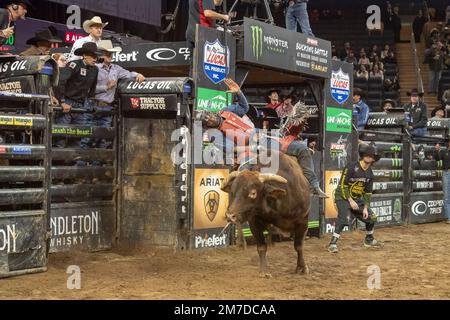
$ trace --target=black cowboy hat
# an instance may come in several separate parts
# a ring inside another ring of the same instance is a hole
[[[38,32],[36,32],[34,37],[27,40],[26,44],[29,45],[35,45],[40,41],[47,41],[53,43],[60,43],[63,41],[56,34],[57,32],[55,28],[50,29],[50,27],[45,29]]]
[[[33,7],[32,3],[28,0],[5,0],[3,1],[2,2],[2,7],[7,7],[8,5],[17,4],[17,5],[24,4],[29,8],[33,8]]]
[[[365,157],[366,156],[373,156],[376,162],[380,160],[381,156],[378,152],[377,148],[373,145],[362,143],[359,147],[359,155],[361,159]]]
[[[91,55],[95,56],[99,56],[103,55],[103,52],[100,51],[97,46],[94,42],[88,42],[84,44],[83,44],[82,48],[77,49],[74,53],[76,56]]]
[[[416,88],[412,89],[413,90],[407,92],[407,95],[410,96],[416,96],[423,97],[424,93],[423,92],[419,92],[417,88]]]
[[[353,96],[356,96],[357,95],[361,97],[362,99],[365,95],[365,91],[359,88],[354,88],[353,91]]]

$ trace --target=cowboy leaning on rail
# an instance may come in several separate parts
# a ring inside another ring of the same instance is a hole
[[[84,44],[82,48],[76,50],[75,55],[82,57],[82,60],[72,61],[66,67],[61,69],[59,86],[58,88],[60,103],[63,109],[62,113],[56,119],[56,124],[64,125],[68,125],[72,124],[79,125],[91,126],[93,117],[92,113],[92,104],[89,99],[94,97],[97,83],[98,71],[96,64],[97,59],[102,53],[98,51],[97,44],[90,42]],[[75,143],[74,147],[78,147],[84,149],[90,148],[91,138],[83,138]],[[56,142],[56,147],[66,147],[65,140],[60,140]],[[82,113],[74,113],[69,111],[73,108],[86,110]],[[81,162],[78,162],[77,165],[85,165]]]
[[[96,89],[96,94],[93,107],[95,112],[93,116],[92,123],[94,126],[101,127],[111,127],[112,125],[113,117],[111,113],[114,109],[115,94],[116,92],[118,81],[125,79],[134,79],[141,84],[146,78],[141,74],[135,72],[131,72],[117,65],[112,63],[113,53],[122,51],[121,47],[113,47],[113,43],[109,40],[104,40],[99,43],[98,47],[102,54],[100,58],[104,62],[97,64],[99,71]],[[95,141],[97,148],[104,149],[108,148],[112,143],[103,139],[99,141]]]

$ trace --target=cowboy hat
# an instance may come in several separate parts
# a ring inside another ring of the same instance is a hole
[[[50,28],[46,28],[46,29],[36,32],[34,37],[27,40],[26,44],[29,45],[35,45],[40,41],[47,41],[51,43],[61,43],[62,41],[55,33],[56,30],[52,31]]]
[[[6,0],[4,1],[3,2],[3,7],[7,7],[8,5],[17,4],[17,5],[24,4],[29,8],[31,8],[33,7],[32,3],[28,0]]]
[[[114,47],[112,41],[110,40],[101,40],[98,45],[98,49],[101,51],[106,51],[111,53],[115,53],[123,51],[121,47]]]
[[[424,93],[423,92],[419,92],[417,88],[413,88],[411,91],[407,91],[407,95],[410,96],[416,96],[423,97]]]
[[[92,19],[84,21],[83,26],[83,28],[86,33],[90,33],[90,30],[88,29],[94,25],[102,25],[103,28],[107,26],[109,24],[108,22],[104,23],[103,24],[102,19],[98,16],[96,16],[92,18]]]
[[[77,56],[89,55],[98,56],[102,55],[103,53],[98,50],[97,45],[93,42],[88,42],[84,44],[83,45],[83,46],[75,51],[74,54]]]
[[[363,89],[358,88],[354,88],[353,91],[353,96],[357,96],[356,95],[361,97],[361,98],[365,96],[365,91],[361,90]]]

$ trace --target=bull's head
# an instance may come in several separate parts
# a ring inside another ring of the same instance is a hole
[[[279,186],[287,185],[288,181],[284,178],[278,175],[270,174],[262,174],[259,172],[245,170],[241,172],[232,172],[227,179],[223,182],[222,190],[230,194],[230,201],[227,213],[227,218],[229,222],[238,223],[247,221],[252,213],[257,213],[268,200],[276,200],[287,195],[287,191]]]

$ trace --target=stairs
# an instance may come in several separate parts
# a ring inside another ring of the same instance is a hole
[[[429,80],[429,68],[428,64],[423,64],[424,59],[425,45],[423,40],[421,44],[417,44],[417,48],[419,57],[419,61],[421,70],[421,74],[423,82],[424,90],[425,94],[424,95],[424,101],[427,105],[429,110],[432,110],[437,107],[440,106],[439,102],[437,99],[437,94],[428,94]]]

